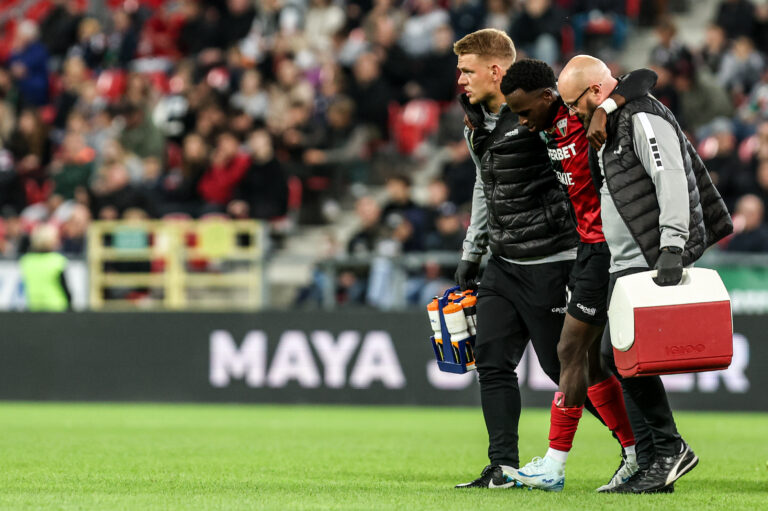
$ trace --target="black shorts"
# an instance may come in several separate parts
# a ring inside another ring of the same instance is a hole
[[[577,258],[570,274],[568,286],[571,293],[567,308],[567,312],[576,319],[590,324],[603,325],[607,322],[608,294],[610,258],[610,252],[606,243],[602,242],[591,244],[580,242],[577,251]]]

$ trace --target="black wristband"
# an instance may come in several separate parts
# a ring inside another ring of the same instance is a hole
[[[673,246],[665,246],[660,249],[661,252],[669,252],[678,255],[682,254],[683,250],[682,248]]]

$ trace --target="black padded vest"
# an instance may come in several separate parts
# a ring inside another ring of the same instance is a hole
[[[650,95],[630,102],[624,107],[609,115],[607,129],[608,137],[603,152],[603,163],[608,190],[620,215],[638,244],[649,267],[653,268],[659,256],[660,242],[659,216],[660,212],[653,182],[633,150],[633,136],[632,117],[635,113],[644,112],[660,116],[666,120],[676,129],[680,144],[688,185],[688,197],[680,197],[689,202],[689,237],[683,252],[683,264],[688,265],[696,261],[707,248],[731,233],[733,229],[731,218],[719,193],[713,184],[706,167],[680,128],[673,114],[657,100]],[[596,186],[600,189],[602,178],[598,165],[592,164],[591,169]]]
[[[517,116],[504,107],[494,130],[488,134],[476,129],[471,139],[476,153],[481,161],[481,177],[488,210],[488,223],[489,243],[492,254],[508,258],[544,257],[575,247],[579,239],[572,218],[569,199],[557,180],[552,168],[545,145],[539,136],[528,131],[526,127],[519,125]]]

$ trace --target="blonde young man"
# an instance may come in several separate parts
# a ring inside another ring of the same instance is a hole
[[[558,380],[560,370],[557,349],[566,309],[566,286],[576,253],[578,236],[572,221],[567,195],[561,188],[552,169],[545,144],[538,135],[521,126],[506,106],[500,85],[506,71],[515,62],[516,52],[512,41],[503,31],[485,29],[467,35],[454,45],[460,73],[459,83],[466,91],[460,100],[467,114],[465,136],[477,169],[472,206],[471,222],[463,246],[463,255],[456,272],[456,280],[463,289],[475,287],[481,258],[489,247],[491,256],[479,287],[478,304],[478,328],[475,351],[480,384],[482,408],[489,437],[489,464],[477,479],[456,487],[508,488],[518,485],[510,475],[519,466],[518,427],[521,405],[516,367],[530,338],[541,365],[553,382]]]

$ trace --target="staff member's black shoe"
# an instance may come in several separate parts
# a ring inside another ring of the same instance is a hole
[[[483,470],[480,477],[470,482],[456,485],[455,488],[488,488],[492,489],[520,487],[521,484],[505,473],[500,465],[488,465]]]
[[[695,467],[699,459],[686,443],[682,441],[680,453],[672,456],[657,455],[648,469],[639,471],[625,483],[613,489],[610,493],[667,493],[666,489],[672,487],[674,482]]]

